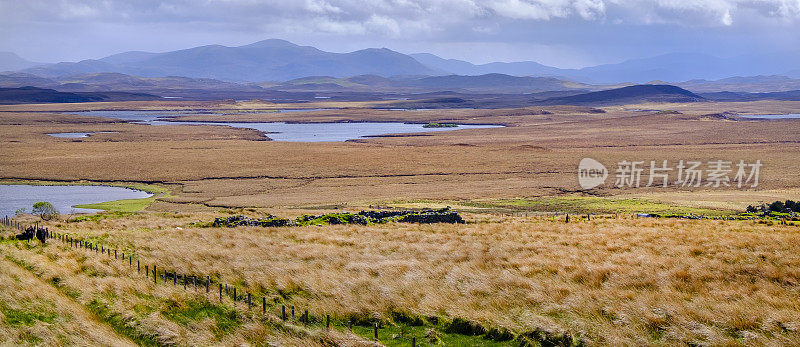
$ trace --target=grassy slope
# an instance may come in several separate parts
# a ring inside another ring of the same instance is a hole
[[[0,338],[6,341],[16,341],[21,344],[78,345],[88,343],[94,345],[132,345],[130,341],[143,346],[215,344],[232,345],[248,344],[263,345],[320,345],[332,342],[335,334],[308,333],[302,330],[281,327],[267,320],[256,319],[240,306],[233,306],[229,301],[218,303],[211,298],[169,286],[161,285],[155,287],[143,276],[137,276],[120,262],[109,261],[102,256],[51,244],[43,248],[36,242],[3,241],[0,245],[0,279],[10,269],[16,271],[9,276],[17,278],[24,276],[28,282],[37,282],[22,289],[13,286],[0,288],[0,294],[4,298],[1,310]],[[56,297],[55,301],[34,299],[43,296]]]
[[[149,197],[151,198],[135,199],[126,199],[106,202],[91,204],[76,205],[77,208],[95,209],[118,212],[137,212],[142,210],[147,207],[155,201],[156,197]]]
[[[478,345],[495,343],[483,338],[447,333],[447,320],[459,316],[487,327],[503,327],[517,333],[569,333],[588,342],[602,344],[677,344],[686,342],[717,345],[735,343],[771,344],[800,341],[800,313],[795,304],[795,285],[800,282],[799,235],[797,227],[759,224],[746,221],[697,221],[624,218],[563,223],[544,218],[477,216],[476,223],[459,226],[390,224],[370,227],[340,226],[282,228],[193,228],[190,223],[211,218],[216,214],[119,214],[109,218],[59,224],[59,229],[83,237],[92,237],[119,248],[135,248],[140,257],[172,269],[189,269],[195,273],[208,273],[281,303],[309,309],[318,328],[327,312],[340,330],[349,317],[381,317],[386,323],[380,333],[386,344],[402,344],[415,335],[418,342],[439,336],[446,341],[466,339]],[[169,323],[169,299],[176,292],[135,285],[136,298],[124,293],[129,280],[116,274],[115,262],[100,261],[91,255],[66,268],[76,272],[58,275],[77,287],[118,288],[95,293],[110,307],[150,306]],[[394,311],[417,317],[437,317],[446,323],[418,325],[404,323],[392,326]],[[184,315],[198,317],[189,296],[178,300]],[[66,257],[49,249],[45,258],[81,259],[79,251]],[[356,333],[366,338],[372,335],[369,327],[356,325]],[[38,260],[26,250],[13,250],[20,258]],[[214,327],[206,332],[192,338],[213,340]],[[215,308],[206,316],[225,317],[223,308]]]
[[[0,293],[0,340],[9,345],[100,345],[133,346],[132,342],[123,336],[118,335],[108,326],[94,317],[89,311],[69,297],[60,292],[49,283],[44,282],[33,274],[3,256],[0,260]]]

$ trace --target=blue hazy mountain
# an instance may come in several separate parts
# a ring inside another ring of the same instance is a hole
[[[90,73],[113,72],[145,77],[182,76],[194,78],[210,78],[229,81],[251,82],[262,81],[283,81],[302,77],[322,75],[340,77],[369,74],[383,76],[406,75],[429,75],[439,73],[408,56],[385,48],[379,49],[365,49],[347,53],[338,53],[326,52],[310,46],[300,46],[284,40],[270,39],[243,46],[233,47],[218,45],[210,45],[162,53],[134,52],[127,52],[96,60],[86,60],[75,63],[60,63],[36,67],[23,72],[48,77]]]
[[[530,61],[505,63],[499,62],[484,64],[473,64],[462,60],[446,59],[428,53],[412,54],[415,59],[433,68],[451,73],[465,75],[479,75],[497,73],[518,76],[530,76],[553,77],[588,83],[604,84],[623,83],[644,83],[655,80],[677,82],[699,79],[714,80],[737,76],[778,75],[787,75],[794,78],[800,69],[800,55],[796,52],[787,52],[779,54],[756,54],[722,58],[704,54],[686,53],[674,53],[645,58],[627,60],[621,63],[605,64],[579,69],[561,69],[544,65]]]
[[[49,78],[61,76],[110,72],[142,77],[181,76],[191,78],[206,78],[232,82],[286,81],[312,76],[326,76],[338,78],[366,75],[386,77],[399,76],[434,76],[455,75],[478,76],[497,74],[521,77],[545,77],[594,84],[645,83],[652,81],[677,82],[695,80],[718,80],[737,76],[782,75],[796,78],[800,76],[800,52],[770,53],[720,57],[694,53],[674,53],[576,69],[561,69],[530,61],[476,64],[456,59],[446,59],[427,53],[407,55],[384,48],[380,49],[370,48],[347,53],[326,52],[310,46],[300,46],[284,40],[270,39],[236,47],[209,45],[161,53],[134,51],[117,54],[100,59],[33,66],[28,62],[12,54],[0,55],[0,68],[5,60],[9,69]]]
[[[19,56],[14,53],[8,52],[0,52],[0,71],[10,71],[23,69],[42,64],[35,62],[29,61]]]

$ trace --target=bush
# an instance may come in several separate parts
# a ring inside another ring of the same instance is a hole
[[[41,219],[46,220],[50,220],[58,216],[59,213],[51,203],[47,202],[38,202],[33,205],[32,214],[39,215]]]
[[[780,201],[776,201],[771,204],[770,204],[768,209],[771,211],[780,212],[784,209],[784,203]]]
[[[784,204],[784,207],[791,210],[796,212],[800,212],[800,202],[796,202],[791,200],[787,200]]]

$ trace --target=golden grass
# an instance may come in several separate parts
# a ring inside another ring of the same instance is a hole
[[[28,271],[6,259],[0,259],[0,332],[0,339],[3,345],[86,345],[109,346],[135,346],[131,341],[116,334],[110,327],[98,321],[81,305],[59,291],[49,283],[43,281]]]
[[[45,247],[19,242],[6,241],[0,245],[0,278],[7,275],[13,278],[0,289],[4,305],[44,317],[48,324],[35,320],[28,324],[11,324],[4,318],[0,328],[0,336],[7,342],[17,341],[21,344],[38,345],[106,345],[110,346],[139,345],[274,345],[288,346],[345,345],[364,341],[351,334],[305,329],[297,323],[281,325],[275,315],[263,316],[231,302],[218,303],[215,295],[206,296],[202,291],[184,291],[181,286],[155,285],[143,275],[137,275],[135,267],[131,269],[127,263],[86,250],[71,249],[62,244],[52,241]],[[12,262],[26,266],[27,271]]]
[[[215,273],[228,283],[240,283],[255,292],[274,294],[278,289],[292,294],[290,303],[340,317],[371,312],[385,317],[391,309],[426,316],[462,317],[491,326],[505,327],[520,333],[536,329],[569,333],[591,344],[779,344],[800,344],[800,308],[795,297],[800,278],[800,229],[793,226],[770,226],[751,222],[636,219],[604,219],[568,224],[537,218],[505,218],[498,220],[475,214],[476,225],[418,225],[394,224],[370,227],[352,226],[214,229],[189,227],[188,222],[210,219],[210,214],[148,214],[94,222],[62,224],[61,229],[77,236],[97,237],[122,249],[135,248],[142,258],[172,269],[196,273]]]

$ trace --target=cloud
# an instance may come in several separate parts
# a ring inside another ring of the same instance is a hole
[[[310,21],[313,27],[335,27],[348,28],[359,22],[360,26],[356,33],[380,33],[390,36],[406,34],[407,29],[437,29],[477,19],[494,20],[548,21],[554,19],[572,19],[590,21],[603,21],[611,17],[615,21],[643,24],[666,23],[693,26],[729,26],[735,24],[736,13],[745,10],[753,10],[766,20],[775,18],[790,22],[800,20],[800,0],[376,0],[368,1],[346,0],[305,0],[299,1],[257,0],[148,0],[138,1],[116,0],[72,0],[28,1],[0,0],[0,20],[15,22],[36,21],[58,21],[75,22],[91,20],[111,22],[155,22],[200,21],[222,23],[239,23],[288,22],[300,20]]]

